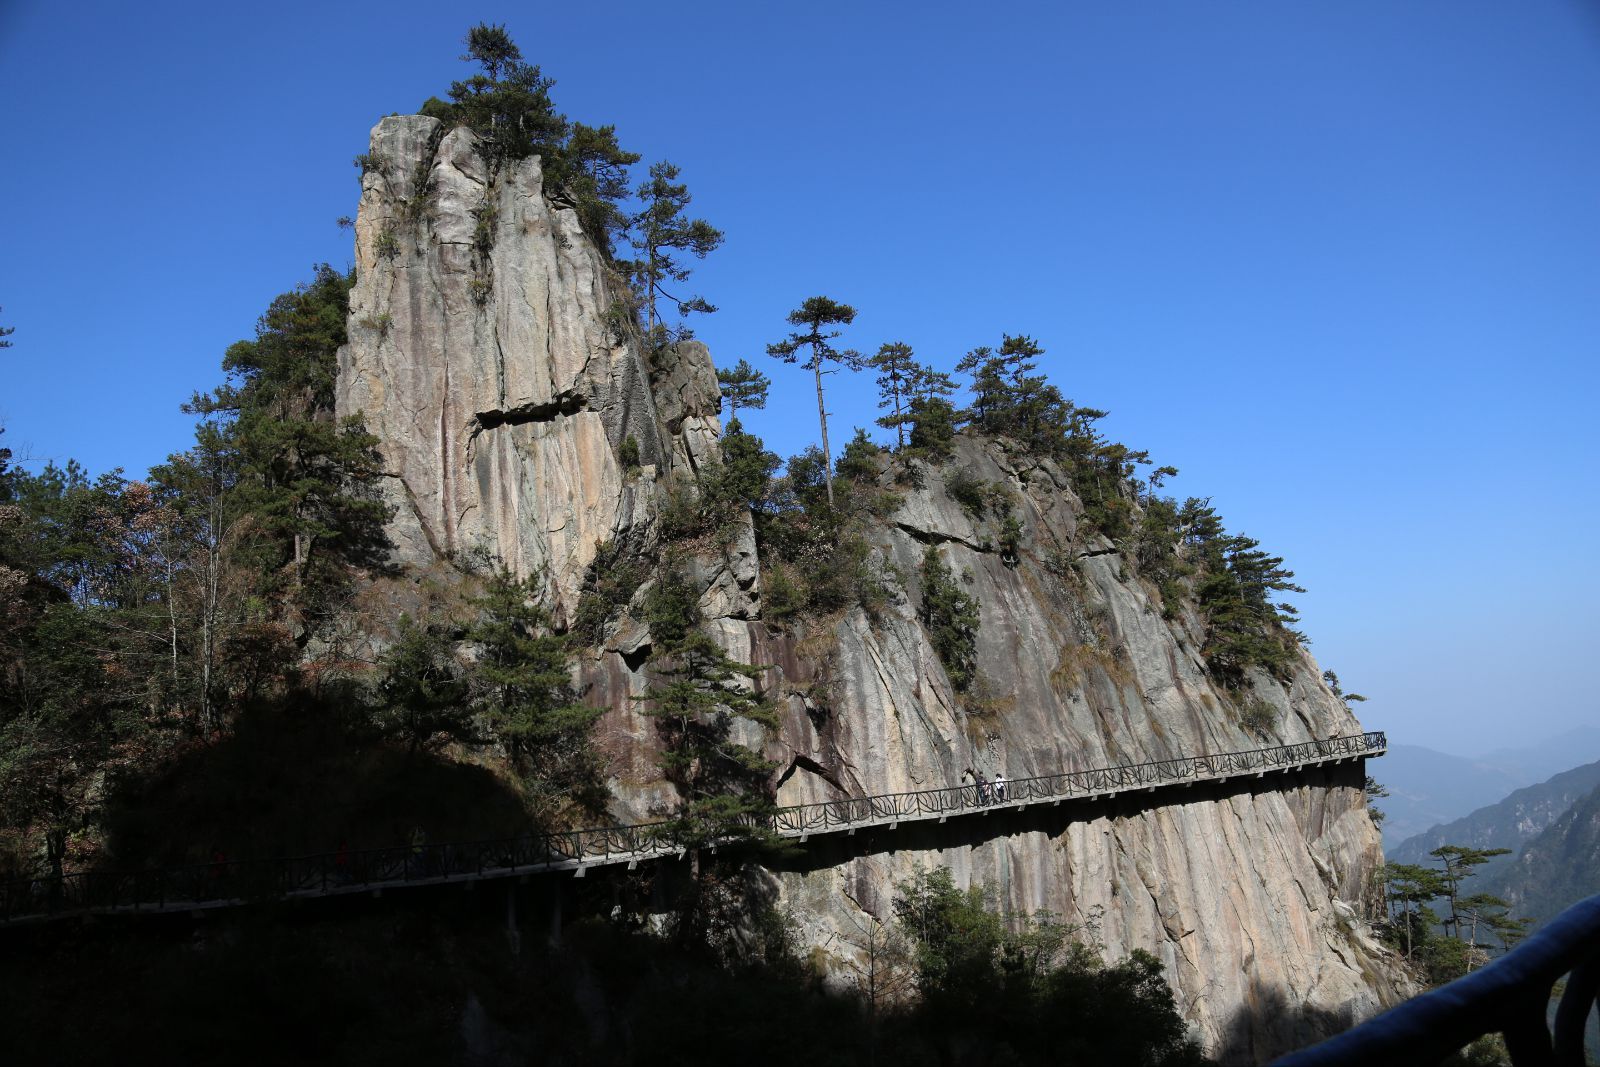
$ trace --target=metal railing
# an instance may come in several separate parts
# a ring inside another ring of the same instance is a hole
[[[1579,1067],[1585,1064],[1584,1031],[1600,990],[1600,898],[1597,894],[1573,906],[1512,951],[1469,975],[1416,997],[1344,1033],[1275,1061],[1281,1067],[1352,1067],[1371,1064],[1429,1064],[1441,1062],[1481,1036],[1503,1034],[1513,1064],[1525,1067],[1548,1065]],[[1567,978],[1552,1024],[1546,1021],[1555,983]]]
[[[560,870],[583,871],[592,866],[636,862],[685,852],[679,822],[661,822],[572,830],[462,843],[420,843],[265,860],[230,860],[134,873],[92,871],[0,883],[0,923],[85,913],[167,912],[232,906],[256,901],[372,891],[394,886],[437,884]],[[1239,752],[1203,755],[1061,773],[1009,781],[843,799],[776,809],[751,826],[780,838],[796,839],[862,828],[1027,807],[1031,804],[1141,792],[1199,781],[1227,779],[1381,754],[1387,743],[1381,731]]]

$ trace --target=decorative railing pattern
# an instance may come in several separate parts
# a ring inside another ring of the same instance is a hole
[[[1523,1067],[1581,1067],[1586,1063],[1583,1032],[1600,993],[1600,898],[1598,894],[1573,906],[1512,951],[1469,975],[1412,999],[1340,1035],[1276,1061],[1279,1067],[1354,1067],[1372,1064],[1438,1064],[1481,1036],[1503,1034],[1513,1064]],[[1555,984],[1565,976],[1566,982],[1551,1025],[1548,1010]]]
[[[253,901],[373,891],[393,886],[436,884],[562,870],[584,871],[587,867],[635,862],[685,852],[676,822],[661,822],[566,831],[466,843],[414,844],[266,860],[235,860],[141,872],[89,872],[0,883],[0,922],[93,912],[105,913],[178,911],[231,906]],[[1009,781],[1003,787],[971,785],[836,800],[777,809],[756,828],[801,842],[815,835],[1000,810],[1141,791],[1208,780],[1221,780],[1381,754],[1387,746],[1381,731],[1267,748],[1074,771]]]

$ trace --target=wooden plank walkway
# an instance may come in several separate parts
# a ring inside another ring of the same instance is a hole
[[[233,861],[141,872],[90,872],[0,884],[0,925],[90,914],[153,914],[225,908],[272,900],[325,897],[568,871],[581,878],[591,867],[638,863],[685,853],[672,822],[654,822],[463,843],[417,844],[266,860]],[[1387,749],[1384,733],[1371,732],[1275,747],[1097,768],[1007,781],[1002,789],[972,785],[844,799],[777,809],[753,828],[799,844],[824,835],[854,834],[865,828],[896,828],[902,823],[984,817],[992,813],[1128,794],[1180,790],[1197,782],[1252,778],[1382,755]]]

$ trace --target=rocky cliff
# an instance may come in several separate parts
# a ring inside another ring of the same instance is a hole
[[[1272,725],[1241,726],[1238,695],[1214,685],[1198,655],[1203,623],[1191,613],[1165,619],[1160,597],[1105,539],[1080,529],[1081,507],[1063,470],[992,441],[962,439],[948,468],[924,470],[920,489],[896,485],[884,456],[880,480],[899,500],[867,533],[890,593],[886,605],[780,627],[762,618],[755,544],[747,529],[727,549],[700,546],[692,558],[708,626],[736,656],[772,667],[761,684],[783,704],[780,732],[742,731],[782,768],[774,784],[781,804],[952,785],[966,767],[1013,777],[1356,733],[1361,727],[1302,653],[1285,683],[1260,675],[1251,695],[1271,705]],[[340,358],[339,411],[363,411],[389,463],[400,561],[425,567],[482,553],[526,574],[542,573],[557,614],[569,615],[605,541],[654,558],[664,488],[717,462],[717,388],[704,347],[685,344],[653,368],[617,312],[616,289],[603,260],[530,159],[491,176],[470,133],[415,116],[387,118],[374,130],[359,219],[350,344]],[[1164,961],[1181,1008],[1213,1050],[1243,1061],[1293,1046],[1392,997],[1390,966],[1353,909],[1381,845],[1366,810],[1361,765],[1347,764],[1248,789],[1197,787],[1179,803],[1106,802],[1060,810],[1054,821],[1000,820],[950,836],[881,837],[825,852],[773,876],[819,958],[847,974],[865,914],[887,920],[895,883],[919,866],[948,865],[960,883],[990,883],[1007,912],[1049,911],[1096,928],[1111,954],[1144,947]],[[581,668],[588,698],[611,706],[601,731],[621,818],[647,816],[673,800],[657,768],[654,726],[631,698],[643,693],[648,630],[625,610]],[[956,693],[919,620],[918,567],[929,544],[966,580],[981,609],[977,661],[985,683],[980,700]],[[1000,553],[993,520],[974,516],[945,490],[945,471],[956,469],[1010,491],[1023,529],[1018,554]],[[636,470],[620,458],[630,436],[640,451]]]
[[[651,389],[649,368],[631,331],[619,321],[619,284],[581,228],[573,207],[544,196],[540,160],[533,157],[491,172],[472,132],[422,116],[391,116],[373,129],[356,229],[356,283],[351,295],[350,342],[339,354],[338,412],[363,412],[387,462],[397,561],[414,567],[488,556],[521,575],[544,573],[557,615],[571,611],[599,543],[647,536],[661,475],[694,467],[716,451],[718,395],[704,346],[685,346]],[[638,466],[625,464],[622,447],[632,438]]]

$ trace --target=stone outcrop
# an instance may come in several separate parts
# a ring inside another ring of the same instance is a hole
[[[761,684],[782,703],[783,728],[769,737],[749,723],[740,735],[782,767],[781,804],[954,785],[967,767],[1011,778],[1357,733],[1361,727],[1303,653],[1285,682],[1259,675],[1247,694],[1274,710],[1270,729],[1241,725],[1241,696],[1215,685],[1199,656],[1203,624],[1190,613],[1167,619],[1159,596],[1104,538],[1084,532],[1066,471],[993,442],[962,439],[950,466],[923,470],[922,488],[900,489],[897,508],[870,536],[891,593],[885,607],[779,629],[761,619],[756,542],[748,526],[726,547],[694,545],[685,562],[700,584],[706,625],[735,656],[773,666]],[[657,518],[667,487],[719,461],[718,387],[704,346],[684,343],[651,368],[618,308],[616,283],[571,210],[544,189],[536,157],[490,173],[471,133],[412,116],[387,118],[375,128],[357,228],[357,278],[338,388],[340,414],[362,411],[389,464],[399,562],[421,567],[482,553],[526,574],[545,573],[551,603],[570,613],[601,541],[657,555]],[[1393,967],[1356,916],[1363,884],[1381,857],[1379,835],[1366,812],[1362,767],[1354,762],[1248,788],[1198,785],[1178,803],[1103,802],[936,835],[874,836],[773,875],[810,944],[841,977],[851,971],[866,916],[888,920],[895,885],[921,866],[949,866],[960,884],[988,884],[1008,913],[1047,911],[1092,929],[1114,956],[1141,947],[1162,959],[1183,1012],[1214,1053],[1246,1061],[1289,1048],[1394,999]],[[620,819],[640,819],[671,806],[675,794],[659,773],[654,725],[639,709],[650,637],[637,612],[623,614],[580,670],[586,698],[611,708],[600,726]],[[955,692],[918,618],[920,561],[932,544],[982,605],[977,654],[982,681],[965,695]],[[1017,556],[999,552],[996,519],[973,516],[945,491],[945,474],[958,469],[1010,492],[1024,533]],[[631,436],[641,466],[627,470],[618,454]]]
[[[575,211],[544,194],[540,159],[534,157],[491,170],[469,129],[443,130],[437,119],[392,115],[373,129],[356,228],[356,284],[351,295],[350,342],[340,353],[337,410],[363,413],[387,461],[397,561],[412,566],[489,556],[521,575],[545,573],[552,606],[569,613],[598,544],[647,526],[654,516],[655,476],[662,468],[689,467],[717,450],[716,386],[704,346],[683,346],[670,370],[669,411],[658,411],[645,358],[621,311],[622,288],[581,228]],[[628,437],[636,442],[640,467],[630,471],[618,455]]]
[[[755,661],[778,663],[825,693],[822,722],[792,697],[777,758],[800,767],[782,786],[780,803],[803,803],[852,794],[908,791],[958,784],[965,768],[1010,779],[1194,753],[1234,751],[1361,732],[1353,713],[1325,687],[1312,657],[1302,653],[1286,684],[1261,675],[1249,693],[1274,708],[1274,726],[1259,734],[1240,725],[1240,697],[1214,684],[1198,655],[1203,630],[1194,616],[1164,619],[1160,597],[1102,537],[1081,535],[1066,475],[1050,462],[1008,455],[997,443],[963,440],[950,467],[1010,491],[1023,527],[1021,551],[1011,559],[997,548],[998,520],[974,518],[944,490],[944,472],[929,469],[877,535],[886,572],[916,576],[927,545],[933,544],[981,605],[976,695],[956,695],[917,617],[919,592],[914,581],[872,620],[858,610],[833,623],[822,643],[832,647],[821,677],[794,652],[794,638],[757,635]],[[782,875],[783,889],[806,925],[805,943],[821,946],[844,972],[858,955],[863,913],[889,920],[893,887],[920,867],[948,866],[959,884],[988,884],[1007,913],[1053,912],[1064,920],[1096,927],[1112,956],[1143,948],[1161,958],[1183,1009],[1212,1050],[1246,1062],[1296,1046],[1374,1011],[1399,995],[1384,976],[1392,967],[1355,917],[1367,874],[1382,859],[1380,836],[1367,813],[1362,766],[1354,763],[1254,789],[1196,787],[1178,803],[1103,802],[1051,821],[931,847],[924,835],[880,834],[872,850],[831,867]]]

